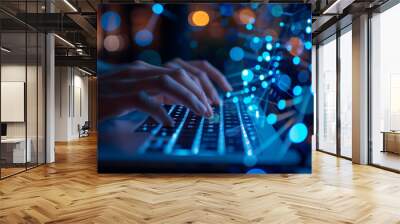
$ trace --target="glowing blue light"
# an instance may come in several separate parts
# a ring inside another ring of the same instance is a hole
[[[267,43],[266,46],[267,51],[268,50],[272,50],[273,47],[271,43]]]
[[[276,74],[280,74],[280,70],[278,68],[275,72]]]
[[[252,41],[255,43],[259,43],[260,42],[260,38],[258,37],[253,37]]]
[[[280,89],[284,91],[286,91],[290,88],[291,84],[291,78],[287,75],[281,75],[279,78],[278,84],[277,84]]]
[[[238,103],[239,99],[238,101],[238,96],[237,98],[236,96],[232,98],[232,102],[234,103]]]
[[[267,118],[267,123],[271,125],[275,124],[277,121],[277,115],[273,113],[272,113],[268,115]]]
[[[273,38],[271,35],[267,35],[265,38],[265,41],[270,42],[274,39]]]
[[[293,64],[298,65],[301,61],[300,57],[297,56],[293,57],[293,61],[292,59],[293,63]]]
[[[227,92],[226,95],[227,99],[228,98],[231,96],[231,92]]]
[[[164,9],[162,5],[160,4],[154,4],[152,7],[152,9],[153,13],[158,14],[158,15],[162,13]]]
[[[287,51],[291,51],[292,49],[292,45],[289,44],[287,45],[286,46]]]
[[[243,86],[247,86],[248,84],[248,82],[247,81],[243,81]]]
[[[261,68],[261,66],[260,65],[256,65],[255,68],[256,70],[260,70]]]
[[[284,27],[285,23],[284,22],[280,22],[279,25],[280,27]]]
[[[135,40],[136,44],[142,47],[143,47],[147,46],[151,44],[153,40],[153,35],[149,30],[145,29],[138,31],[135,36]]]
[[[277,106],[279,107],[277,108],[281,110],[285,109],[286,105],[286,101],[284,100],[279,100]]]
[[[262,62],[263,59],[262,56],[258,56],[257,59],[258,62]]]
[[[261,83],[262,88],[267,88],[268,86],[268,82],[264,81]]]
[[[306,43],[305,41],[304,47],[308,50],[310,50],[312,47],[312,43],[308,41]]]
[[[251,70],[245,69],[242,72],[241,77],[243,81],[249,82],[253,80],[254,76],[253,72]]]
[[[259,81],[260,79],[261,81],[265,79],[265,77],[262,73],[259,77]]]
[[[278,41],[275,45],[276,48],[279,48],[280,47],[280,43]]]
[[[238,47],[233,47],[230,51],[230,56],[233,61],[241,61],[244,57],[244,52],[242,48]]]
[[[247,23],[249,24],[246,24],[246,29],[248,30],[252,30],[253,29],[253,25],[251,23]]]
[[[252,100],[251,97],[245,97],[243,100],[244,105],[245,104],[247,104],[251,103]]]
[[[244,88],[244,92],[247,93],[249,92],[249,88],[245,87],[247,88]]]
[[[101,16],[101,25],[104,30],[108,32],[111,32],[119,28],[121,23],[121,19],[118,13],[117,13],[113,11],[108,11]]]
[[[302,123],[297,123],[291,128],[289,132],[289,136],[290,140],[294,143],[299,143],[303,142],[306,138],[308,134],[308,130],[306,126]]]
[[[262,53],[262,56],[265,60],[267,57],[270,57],[270,53],[266,51]]]
[[[256,91],[256,87],[254,85],[251,89],[251,91],[254,91],[252,92]]]
[[[276,56],[276,60],[279,61],[281,60],[281,56]]]
[[[299,96],[302,92],[302,88],[299,86],[295,86],[293,89],[293,93],[295,96]]]
[[[307,19],[307,23],[310,23],[308,24],[312,23],[312,20],[311,19]]]
[[[305,30],[307,34],[310,34],[312,32],[312,28],[309,26],[307,26]]]
[[[255,174],[265,174],[267,173],[263,170],[258,168],[254,168],[249,170],[245,173],[248,174],[252,175]]]
[[[251,167],[257,164],[257,157],[253,155],[246,155],[243,160],[243,162],[247,167]]]
[[[282,16],[283,12],[283,8],[279,5],[273,5],[271,8],[271,13],[274,17],[278,17]]]
[[[273,75],[273,71],[271,70],[269,70],[268,74],[271,75]]]
[[[275,68],[279,67],[279,62],[276,61],[276,63],[275,61],[273,65]]]

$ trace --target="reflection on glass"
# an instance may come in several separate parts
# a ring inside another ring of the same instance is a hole
[[[319,46],[318,51],[318,116],[318,149],[332,153],[336,153],[336,92],[336,41],[335,39],[324,44]]]
[[[340,123],[341,131],[341,135],[340,137],[341,141],[341,145],[340,147],[341,151],[341,155],[347,157],[352,158],[352,34],[351,30],[342,35],[340,38],[340,70],[341,68],[340,77],[340,117],[341,125]]]
[[[375,15],[372,19],[372,76],[371,85],[372,89],[371,106],[371,119],[372,123],[371,127],[372,139],[372,163],[393,169],[400,170],[400,108],[398,95],[400,95],[400,70],[398,56],[398,52],[400,52],[400,45],[397,43],[400,38],[400,32],[392,28],[397,26],[400,19],[400,5],[397,5],[392,8],[380,14]]]
[[[29,140],[27,145],[26,130],[25,107],[26,75],[26,37],[25,33],[15,32],[3,33],[1,35],[1,42],[2,48],[8,49],[8,51],[1,50],[1,122],[6,133],[2,133],[1,148],[1,173],[2,177],[8,176],[25,170],[26,165],[25,163],[30,161],[31,149]]]

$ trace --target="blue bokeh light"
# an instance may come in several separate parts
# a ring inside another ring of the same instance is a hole
[[[265,38],[265,41],[270,42],[272,42],[273,38],[271,35],[267,35]]]
[[[281,75],[279,78],[278,84],[277,84],[280,89],[284,91],[286,91],[290,88],[291,84],[291,78],[287,75]]]
[[[247,31],[248,30],[252,30],[253,29],[253,25],[250,23],[249,22],[246,26]]]
[[[119,28],[121,23],[121,19],[118,13],[117,13],[113,11],[109,11],[105,13],[104,13],[101,18],[101,25],[104,30],[108,32],[111,32]]]
[[[299,96],[302,92],[302,88],[299,86],[295,86],[293,89],[293,93],[295,96]]]
[[[262,88],[267,88],[268,86],[268,82],[264,81],[261,83]]]
[[[153,13],[158,14],[158,15],[162,13],[164,11],[164,7],[160,4],[156,3],[158,4],[154,4],[152,7],[152,9]]]
[[[259,43],[260,42],[260,38],[256,36],[254,37],[253,37],[252,41],[255,43]]]
[[[307,137],[308,133],[308,130],[304,123],[297,123],[291,128],[289,132],[289,136],[290,140],[294,143],[300,143],[304,141]]]
[[[300,57],[296,56],[294,57],[293,58],[292,62],[293,60],[293,64],[297,65],[300,64],[301,60]]]
[[[136,44],[142,47],[143,47],[147,46],[151,44],[153,40],[153,35],[149,30],[145,29],[138,31],[135,36],[135,40]]]
[[[307,34],[310,34],[312,32],[312,28],[309,26],[307,26],[305,30]]]
[[[266,46],[267,51],[268,50],[272,50],[273,47],[271,43],[267,43]]]
[[[238,47],[234,47],[230,50],[229,54],[232,60],[235,61],[241,61],[244,57],[244,52],[242,48]]]
[[[308,42],[305,42],[304,47],[308,50],[310,50],[312,47],[312,43],[310,41],[306,41]]]
[[[243,81],[248,82],[252,81],[254,77],[254,73],[250,70],[248,69],[244,69],[242,72],[241,77]]]
[[[279,107],[277,108],[281,110],[285,109],[286,105],[286,101],[284,100],[279,100],[277,106]]]
[[[234,103],[238,103],[239,101],[238,96],[237,98],[236,96],[232,98],[232,102]]]
[[[271,125],[275,124],[277,121],[277,115],[273,113],[270,113],[267,117],[267,123]]]
[[[283,10],[282,6],[278,5],[273,5],[271,8],[271,13],[274,17],[278,17],[282,16],[283,12]]]

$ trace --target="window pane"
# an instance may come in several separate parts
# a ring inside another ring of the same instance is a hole
[[[398,27],[398,21],[400,21],[400,5],[397,5],[392,8],[380,14],[375,15],[372,19],[372,69],[371,86],[372,90],[371,105],[371,119],[372,123],[371,127],[372,141],[372,163],[398,170],[400,170],[400,120],[399,101],[398,97],[400,94],[400,69],[398,57],[398,52],[400,52],[400,45],[397,43],[400,38],[400,33],[398,29],[393,29],[393,27]]]
[[[340,102],[341,138],[340,136],[341,142],[341,155],[347,157],[352,158],[352,34],[351,30],[343,34],[340,38],[340,70],[341,68],[340,77]]]
[[[335,39],[322,45],[318,48],[318,117],[318,148],[321,150],[333,153],[336,153],[336,83],[336,43]]]

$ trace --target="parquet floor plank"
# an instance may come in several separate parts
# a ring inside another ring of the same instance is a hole
[[[292,223],[400,223],[400,175],[372,167],[355,165],[348,161],[318,152],[313,153],[313,175],[268,175],[260,176],[238,175],[144,174],[96,174],[96,137],[90,137],[73,142],[56,144],[56,163],[42,166],[0,181],[0,223],[163,223]]]

